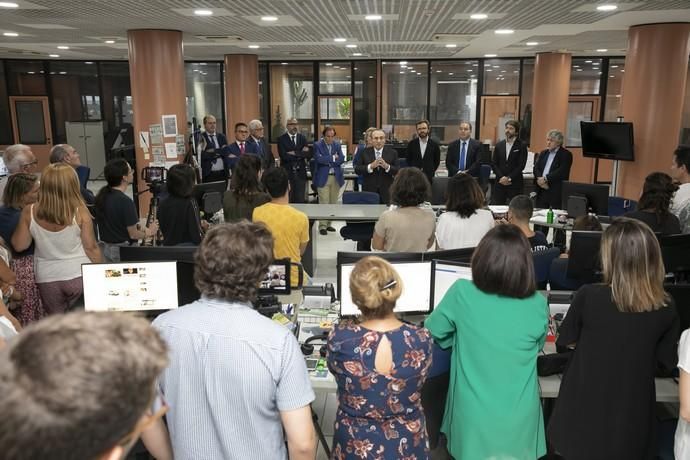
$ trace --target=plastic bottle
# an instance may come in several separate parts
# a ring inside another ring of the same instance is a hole
[[[553,224],[554,218],[554,213],[551,207],[549,207],[549,209],[546,215],[546,220],[547,224]]]

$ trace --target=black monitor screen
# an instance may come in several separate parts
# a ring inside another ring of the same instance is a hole
[[[225,181],[218,181],[216,182],[211,182],[198,184],[194,186],[193,195],[197,201],[200,210],[204,211],[205,215],[212,215],[217,212],[222,208],[222,199],[227,186]]]
[[[446,250],[430,251],[423,253],[423,260],[428,261],[439,260],[463,263],[470,263],[473,253],[476,248],[472,247],[470,248],[450,249]]]
[[[568,209],[568,199],[572,196],[586,197],[587,201],[588,211],[603,216],[608,215],[609,186],[602,184],[590,184],[564,181],[562,185],[562,209]]]
[[[424,253],[404,252],[388,252],[374,253],[366,251],[352,252],[347,252],[339,251],[337,254],[337,265],[348,264],[354,264],[361,259],[365,257],[374,255],[382,258],[392,263],[395,262],[420,262],[424,260]]]
[[[569,278],[576,279],[586,283],[598,281],[601,271],[600,251],[602,231],[573,231],[570,242],[569,255],[567,274]]]
[[[618,122],[584,122],[580,122],[583,156],[587,157],[604,158],[613,160],[634,161],[634,146],[633,127],[632,123]]]

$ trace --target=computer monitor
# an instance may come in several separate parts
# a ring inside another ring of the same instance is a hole
[[[394,311],[401,314],[410,314],[429,313],[430,307],[431,262],[396,262],[391,264],[399,275],[402,281],[403,287],[402,293],[396,304]],[[344,264],[338,266],[338,297],[340,301],[340,316],[346,317],[359,315],[360,311],[351,298],[349,279],[355,264]]]
[[[82,273],[84,289],[85,311],[141,311],[146,312],[170,310],[178,308],[177,283],[177,262],[126,262],[124,263],[106,263],[82,264]]]
[[[579,215],[573,215],[573,217],[578,217],[589,212],[595,213],[597,215],[608,215],[609,186],[602,184],[592,184],[564,181],[562,185],[562,209],[568,209],[568,201],[570,197],[582,197],[586,198],[587,204],[587,208]]]
[[[457,262],[441,260],[433,260],[431,271],[431,288],[430,309],[436,308],[448,290],[457,280],[462,279],[472,280],[472,272],[469,263]]]
[[[386,252],[374,253],[367,251],[348,252],[338,251],[337,255],[336,264],[338,266],[344,264],[354,264],[361,259],[368,256],[375,256],[380,257],[392,263],[395,262],[420,262],[424,260],[423,255],[425,253],[409,252]]]
[[[469,248],[465,248],[431,251],[422,253],[424,262],[425,261],[441,260],[469,264],[476,248],[473,247]]]
[[[219,181],[215,182],[211,182],[198,184],[194,185],[193,195],[197,202],[200,210],[204,212],[207,216],[211,216],[222,209],[222,202],[224,193],[227,189],[227,185],[225,181]]]
[[[270,265],[264,278],[260,283],[259,291],[259,295],[281,295],[290,294],[291,290],[290,277],[290,259],[279,259],[281,260],[276,260]]]
[[[570,242],[567,277],[585,282],[594,282],[599,280],[601,272],[600,250],[602,233],[601,231],[573,231]]]
[[[628,122],[589,122],[581,121],[580,123],[582,146],[582,152],[584,157],[602,158],[611,160],[634,161],[634,145],[633,124]]]
[[[673,273],[678,278],[687,278],[688,272],[690,272],[690,234],[679,234],[681,235],[660,236],[659,241],[666,273]]]
[[[690,284],[664,284],[664,290],[673,298],[680,321],[680,330],[683,331],[690,327]]]

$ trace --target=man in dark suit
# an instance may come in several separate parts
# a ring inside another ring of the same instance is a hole
[[[247,124],[243,122],[239,122],[235,124],[234,133],[235,141],[227,146],[225,150],[227,153],[226,166],[230,169],[234,168],[242,155],[249,154],[254,155],[261,158],[260,154],[257,149],[257,145],[253,143],[248,142],[249,130]]]
[[[255,118],[248,123],[248,127],[251,135],[247,138],[247,142],[250,143],[255,144],[255,148],[262,160],[263,169],[266,169],[275,165],[275,161],[269,145],[266,142],[264,136],[264,127],[261,121]]]
[[[200,161],[202,173],[202,182],[226,181],[228,176],[226,165],[227,153],[222,150],[227,146],[227,140],[226,136],[216,131],[216,118],[212,115],[206,115],[203,119],[205,131],[201,133],[198,147],[200,150]]]
[[[422,170],[427,177],[430,184],[440,163],[440,148],[438,144],[429,137],[430,125],[427,120],[420,120],[416,125],[417,138],[410,141],[406,150],[408,166],[416,167]]]
[[[385,145],[385,134],[383,130],[376,130],[372,132],[372,147],[365,148],[360,155],[354,165],[355,173],[363,176],[363,183],[362,190],[372,192],[378,193],[380,197],[380,202],[384,204],[390,204],[390,194],[389,189],[395,175],[399,169],[397,151],[391,147]]]
[[[568,180],[573,159],[571,152],[562,147],[564,138],[562,133],[557,130],[550,130],[547,134],[547,149],[541,152],[535,162],[533,171],[537,187],[536,207],[541,208],[546,208],[550,207],[559,209],[562,208],[562,182]]]
[[[526,144],[521,141],[517,136],[519,131],[519,123],[515,120],[508,120],[505,125],[505,131],[506,139],[497,143],[494,149],[492,162],[496,179],[491,197],[491,203],[495,205],[506,205],[513,197],[523,193],[523,170],[527,161],[528,151]]]
[[[290,192],[289,201],[292,203],[302,203],[306,202],[305,190],[306,186],[307,178],[306,160],[309,156],[309,149],[306,137],[298,132],[298,126],[296,118],[291,118],[287,120],[287,132],[282,135],[278,138],[278,148],[281,164],[287,170],[290,187]]]
[[[459,139],[449,144],[446,159],[446,165],[449,177],[455,176],[458,172],[465,172],[475,177],[478,177],[481,164],[480,161],[480,152],[481,146],[480,142],[475,139],[471,138],[472,125],[466,121],[462,121],[459,126]]]

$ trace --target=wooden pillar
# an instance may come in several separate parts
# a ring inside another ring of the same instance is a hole
[[[161,30],[128,30],[129,63],[134,125],[134,139],[136,155],[138,186],[140,190],[146,190],[146,184],[141,179],[141,169],[153,162],[152,147],[165,147],[164,143],[175,143],[175,137],[164,137],[161,143],[150,145],[147,153],[140,147],[139,132],[150,132],[150,126],[162,124],[162,115],[177,115],[177,134],[186,134],[186,95],[182,35],[181,31]],[[140,213],[145,216],[149,207],[150,193],[144,193],[139,196]],[[166,161],[182,161],[183,155],[175,158],[167,158]],[[149,144],[153,140],[149,136]]]
[[[234,139],[234,125],[238,122],[247,122],[260,117],[259,102],[259,94],[258,57],[254,55],[238,54],[236,55],[225,55],[224,62],[224,72],[226,96],[226,131],[229,142]],[[268,120],[263,120],[266,136],[269,131]]]
[[[531,126],[531,151],[539,152],[546,148],[546,137],[548,130],[557,129],[565,135],[567,122],[568,103],[571,67],[571,55],[567,53],[538,53],[535,62],[533,89],[533,108]]]
[[[616,194],[627,198],[636,199],[640,196],[645,177],[650,173],[657,171],[668,172],[672,161],[672,154],[678,144],[688,69],[688,58],[690,54],[690,23],[666,23],[634,26],[629,29],[627,54],[625,62],[625,76],[623,80],[622,103],[624,121],[633,123],[635,148],[635,162],[620,162],[620,172]]]

